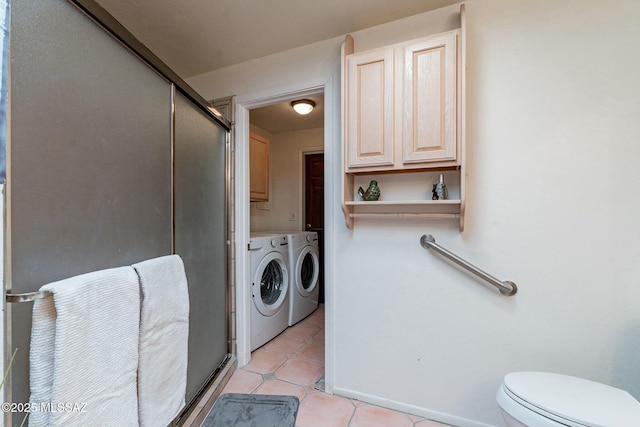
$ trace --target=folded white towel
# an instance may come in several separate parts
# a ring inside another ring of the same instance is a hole
[[[34,303],[30,355],[30,371],[31,403],[51,404],[51,411],[32,412],[29,417],[29,426],[138,426],[136,382],[137,377],[140,304],[138,278],[132,267],[121,267],[81,275],[42,286],[39,290],[51,292],[54,296],[38,300]]]
[[[140,322],[138,385],[139,422],[142,427],[167,426],[185,405],[188,345],[189,299],[186,276],[182,261],[178,255],[170,255],[146,261],[133,265],[140,279],[142,304]]]

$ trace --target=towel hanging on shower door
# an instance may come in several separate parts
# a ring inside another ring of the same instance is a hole
[[[30,355],[30,373],[31,403],[43,408],[48,404],[55,410],[31,412],[29,418],[29,426],[74,426],[103,425],[138,426],[138,415],[136,386],[137,376],[140,305],[138,278],[132,267],[120,267],[81,275],[42,286],[39,291],[49,291],[54,295],[34,302]]]
[[[168,255],[132,265],[140,278],[141,302],[138,380],[139,423],[141,427],[166,426],[176,417],[185,405],[189,322],[189,299],[186,276],[182,260],[178,255]]]

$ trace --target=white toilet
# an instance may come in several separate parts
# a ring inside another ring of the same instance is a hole
[[[502,410],[502,414],[508,427],[636,427],[640,426],[640,403],[626,391],[591,381],[565,375],[540,372],[517,372],[506,375],[496,397],[498,403]]]

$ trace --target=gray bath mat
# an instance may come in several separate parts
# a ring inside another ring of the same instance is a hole
[[[201,425],[201,427],[294,427],[299,405],[299,399],[294,396],[240,394],[231,393],[221,395]]]

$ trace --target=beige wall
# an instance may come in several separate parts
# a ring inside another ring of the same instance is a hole
[[[251,203],[251,215],[250,219],[251,231],[290,230],[304,230],[304,171],[303,154],[313,152],[323,152],[323,137],[324,131],[322,128],[301,131],[271,134],[270,143],[270,201],[266,204]],[[268,207],[269,210],[262,210],[257,207]]]

